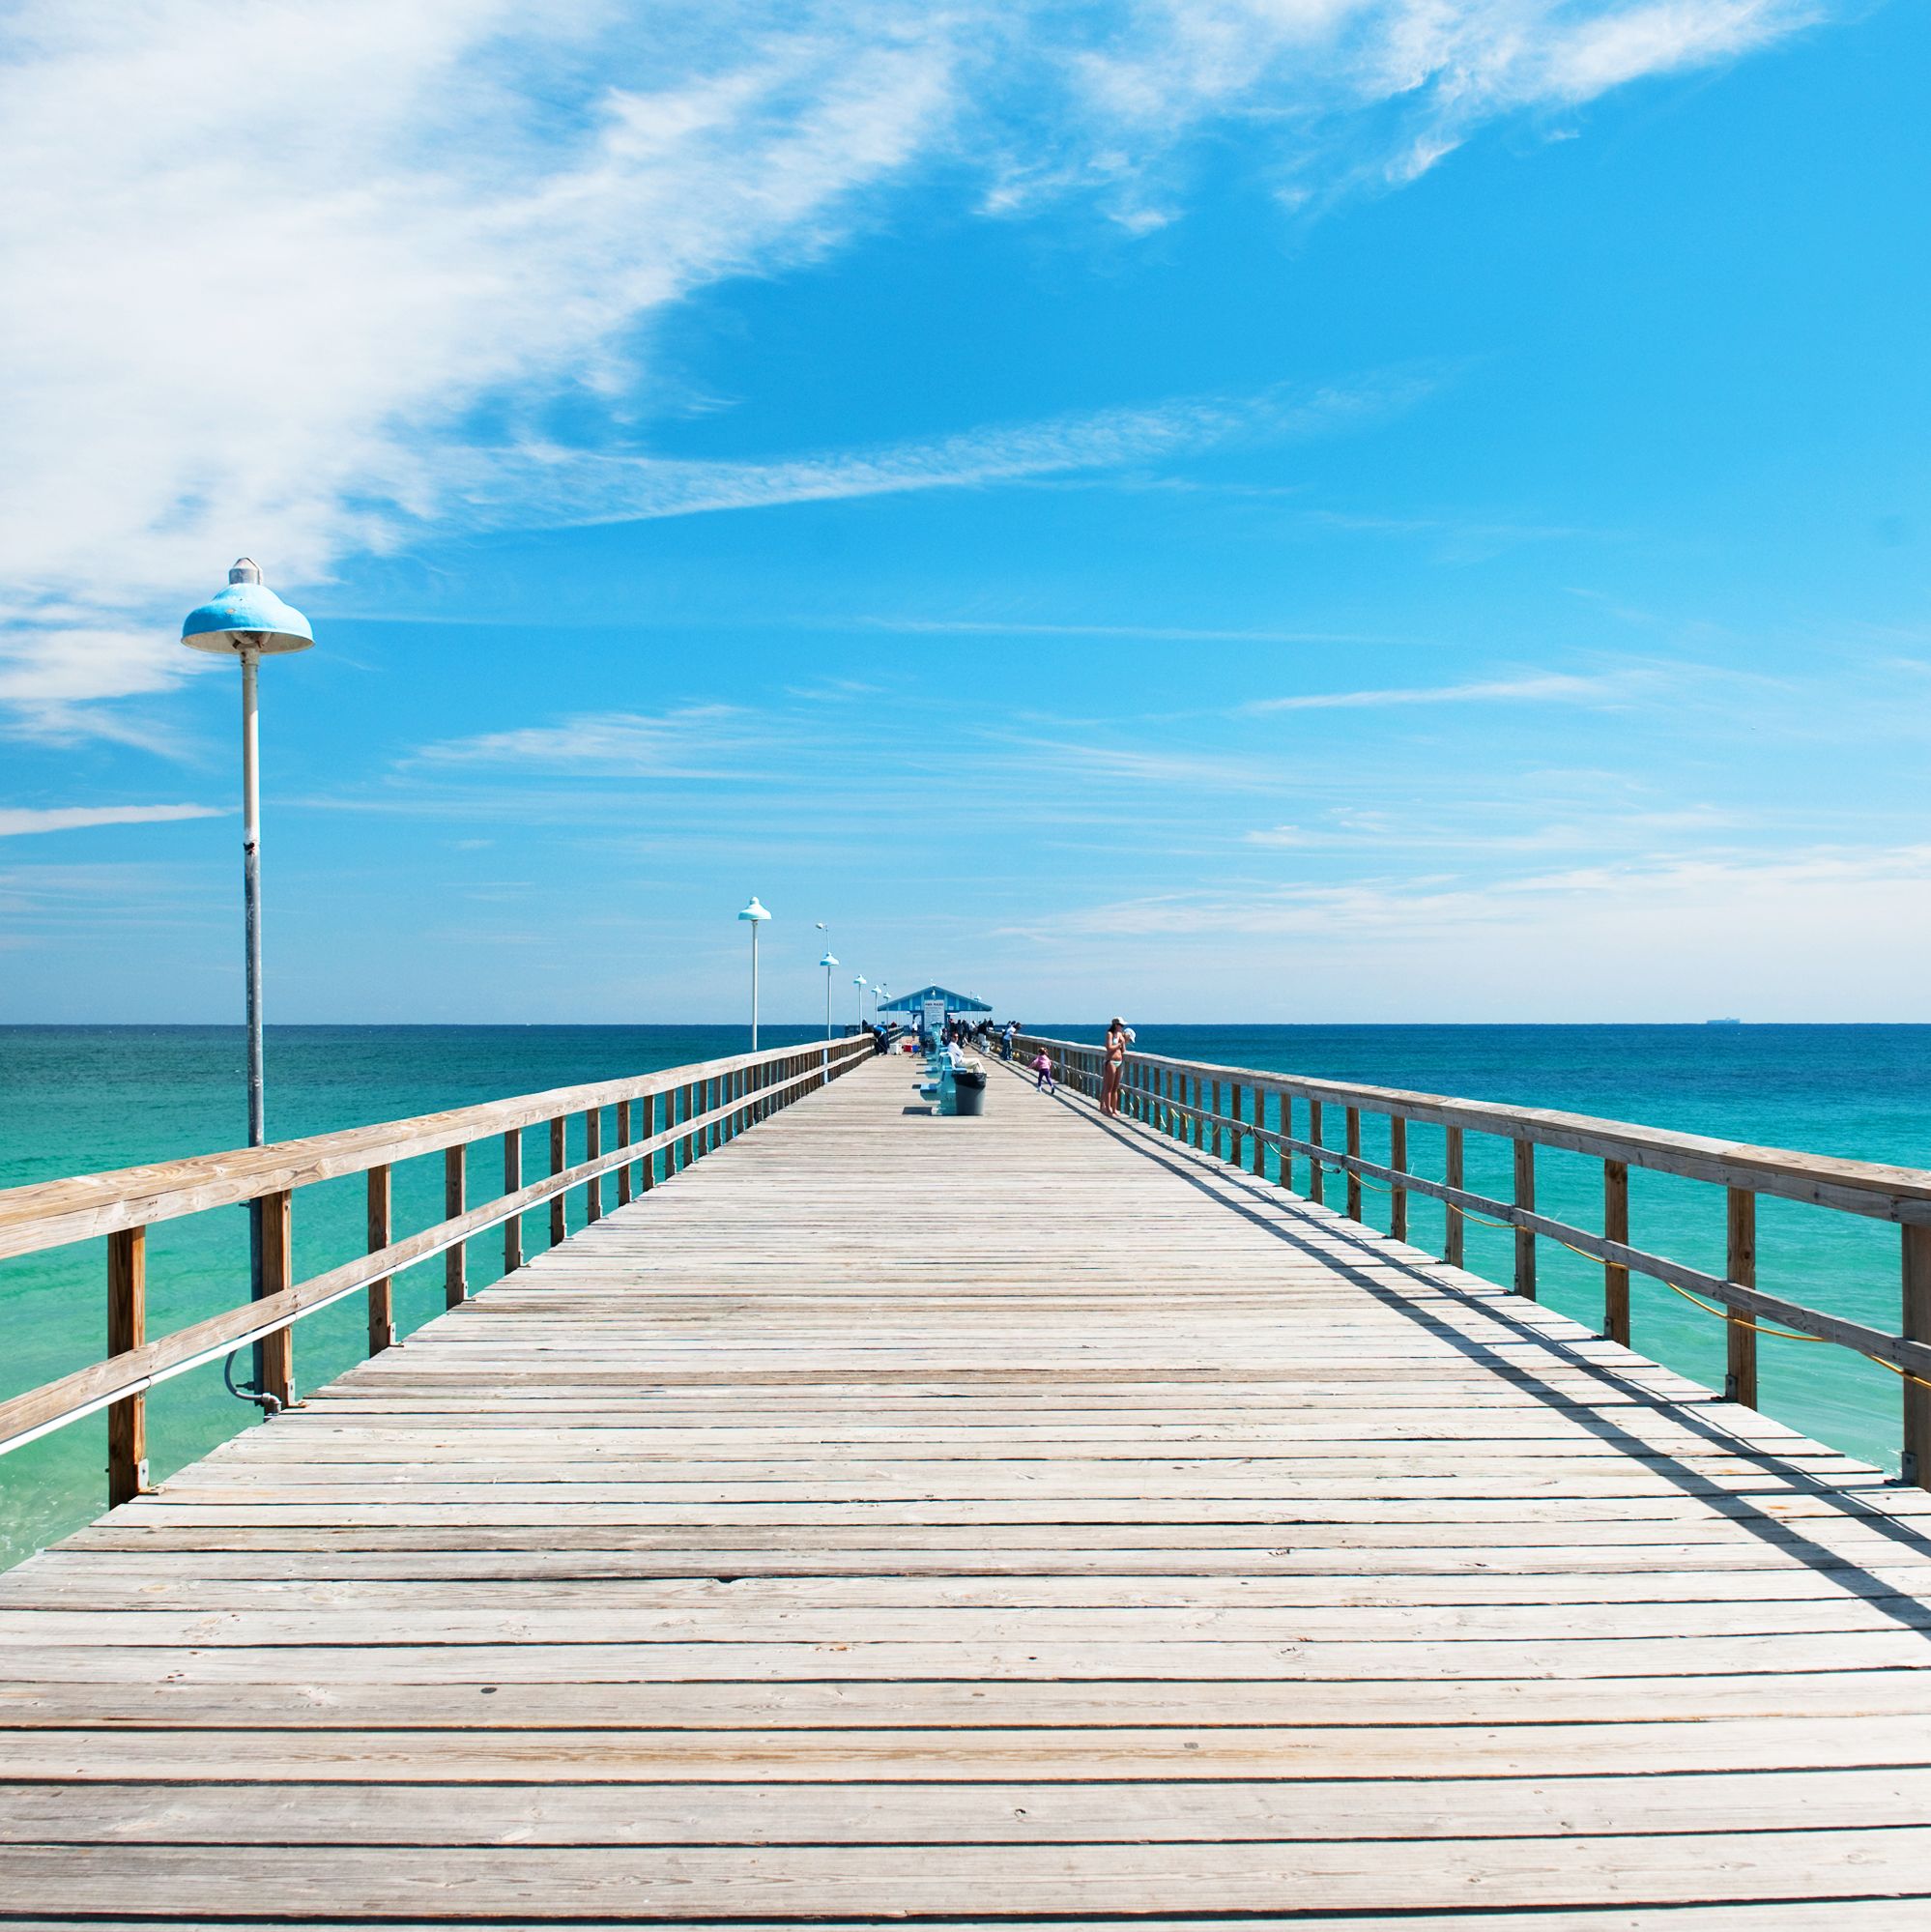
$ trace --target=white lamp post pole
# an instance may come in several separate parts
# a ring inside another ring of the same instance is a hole
[[[240,652],[243,705],[243,759],[245,989],[248,1145],[266,1144],[260,885],[259,813],[258,650],[246,648]],[[259,1253],[254,1258],[259,1273]]]
[[[821,1072],[824,1079],[828,1081],[829,1060],[828,1052],[829,1043],[832,1036],[832,1021],[831,1012],[832,991],[831,969],[840,963],[827,949],[820,963],[825,970],[826,1004],[825,1009],[825,1045],[821,1056]]]
[[[754,895],[746,907],[737,915],[739,919],[749,923],[751,928],[751,1052],[757,1053],[759,1038],[759,927],[772,916]]]
[[[268,590],[253,560],[242,558],[229,569],[227,588],[184,620],[181,641],[192,649],[239,658],[242,678],[245,933],[245,997],[248,1144],[256,1147],[266,1142],[260,877],[259,671],[261,657],[310,649],[314,640],[308,620]],[[250,1275],[252,1299],[261,1299],[265,1288],[262,1202],[250,1201]],[[259,1340],[253,1345],[253,1398],[267,1407],[278,1407],[290,1391],[264,1389],[264,1347]]]
[[[868,983],[864,975],[858,975],[854,979],[855,997],[854,1001],[856,1024],[861,1028],[863,1024],[862,1015],[864,991]]]

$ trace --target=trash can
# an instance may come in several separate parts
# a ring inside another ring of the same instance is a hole
[[[954,1089],[956,1112],[962,1116],[978,1116],[984,1114],[988,1076],[983,1066],[967,1066],[955,1069],[952,1077]]]

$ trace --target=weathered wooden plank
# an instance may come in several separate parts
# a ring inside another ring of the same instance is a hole
[[[1386,1842],[1255,1841],[1230,1844],[1044,1846],[1029,1844],[739,1848],[287,1846],[275,1863],[279,1884],[311,1914],[453,1918],[579,1918],[604,1912],[648,1921],[776,1912],[797,1918],[844,1913],[942,1915],[1427,1909],[1433,1902],[1540,1907],[1768,1901],[1806,1897],[1931,1897],[1931,1828],[1426,1840],[1424,1856],[1397,1857]],[[0,1899],[14,1914],[121,1911],[135,1890],[149,1913],[259,1914],[262,1877],[225,1846],[166,1845],[91,1848],[23,1844],[10,1848]]]

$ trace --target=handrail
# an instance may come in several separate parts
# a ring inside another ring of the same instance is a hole
[[[110,1412],[109,1500],[124,1502],[146,1486],[144,1398],[148,1389],[250,1343],[279,1338],[274,1394],[284,1407],[292,1398],[293,1369],[287,1335],[294,1323],[362,1289],[370,1295],[370,1353],[393,1341],[391,1279],[398,1271],[443,1254],[452,1257],[447,1278],[451,1304],[466,1298],[461,1254],[468,1240],[496,1226],[505,1229],[505,1272],[521,1263],[521,1216],[549,1202],[553,1242],[563,1239],[562,1204],[570,1192],[587,1189],[589,1219],[600,1216],[602,1177],[617,1174],[620,1203],[630,1199],[633,1169],[652,1188],[661,1155],[666,1178],[764,1118],[841,1076],[874,1052],[870,1037],[857,1036],[693,1063],[625,1080],[586,1084],[229,1153],[0,1191],[0,1255],[31,1253],[105,1233],[109,1245],[110,1353],[106,1359],[0,1402],[0,1456],[106,1407]],[[146,1226],[149,1223],[255,1199],[274,1209],[275,1239],[269,1244],[271,1293],[152,1341],[144,1340]],[[296,1189],[360,1170],[370,1177],[370,1252],[303,1283],[289,1280],[289,1207]],[[400,1241],[389,1237],[389,1171],[397,1161],[440,1151],[446,1154],[448,1216]],[[504,1135],[505,1191],[474,1208],[463,1205],[464,1151],[473,1139]],[[521,1133],[542,1120],[551,1124],[552,1173],[521,1184]],[[563,1129],[573,1112],[586,1117],[587,1159],[563,1166]],[[616,1145],[602,1149],[602,1110],[618,1108]],[[642,1138],[633,1136],[631,1109],[647,1102]],[[655,1119],[659,1095],[673,1096],[661,1127]]]
[[[768,1064],[782,1055],[768,1052],[691,1063],[640,1077],[565,1087],[305,1138],[0,1190],[0,1259],[248,1200],[394,1163],[556,1118],[633,1101]]]
[[[1447,1207],[1444,1260],[1462,1265],[1466,1216],[1487,1217],[1515,1231],[1514,1293],[1536,1296],[1536,1240],[1550,1239],[1604,1265],[1605,1338],[1629,1345],[1628,1276],[1636,1272],[1718,1305],[1727,1328],[1726,1398],[1754,1408],[1757,1402],[1756,1338],[1761,1323],[1772,1320],[1806,1339],[1848,1347],[1899,1373],[1904,1388],[1902,1479],[1931,1489],[1931,1171],[1728,1141],[1571,1113],[1128,1052],[1122,1075],[1121,1106],[1132,1116],[1218,1155],[1227,1136],[1233,1166],[1241,1167],[1243,1138],[1251,1144],[1253,1173],[1263,1176],[1262,1149],[1276,1150],[1281,1186],[1292,1190],[1294,1158],[1310,1162],[1309,1198],[1321,1204],[1328,1172],[1346,1177],[1348,1218],[1363,1221],[1362,1183],[1384,1186],[1391,1197],[1390,1232],[1405,1241],[1409,1194],[1440,1199]],[[1900,1225],[1902,1320],[1897,1334],[1763,1292],[1756,1287],[1755,1197],[1761,1193]],[[1632,1246],[1628,1242],[1628,1171],[1631,1166],[1720,1185],[1727,1192],[1726,1273],[1715,1277]],[[1588,1155],[1603,1161],[1605,1224],[1600,1234],[1535,1211],[1534,1153],[1537,1146]],[[1461,1186],[1467,1132],[1508,1139],[1514,1146],[1514,1198],[1505,1202]],[[1103,1049],[1046,1036],[1018,1036],[1029,1055],[1046,1051],[1065,1083],[1090,1095],[1100,1092]],[[1445,1127],[1447,1174],[1440,1182],[1415,1174],[1407,1164],[1407,1127],[1412,1121]],[[1392,1157],[1385,1165],[1361,1156],[1362,1113],[1388,1117]],[[1328,1145],[1322,1135],[1323,1109],[1335,1104],[1345,1110],[1346,1150]],[[1293,1132],[1296,1102],[1308,1108],[1309,1136]],[[1266,1124],[1268,1098],[1275,1099],[1279,1126]],[[1250,1093],[1248,1115],[1241,1116],[1241,1089]]]

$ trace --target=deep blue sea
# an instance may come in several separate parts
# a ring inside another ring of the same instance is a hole
[[[1223,1063],[1568,1110],[1774,1145],[1931,1168],[1931,1026],[1146,1026],[1138,1029],[1141,1050]],[[221,1027],[0,1027],[0,1187],[230,1147],[243,1140],[243,1034]],[[741,1027],[271,1027],[268,1042],[270,1135],[281,1139],[742,1051]],[[1895,1227],[1768,1198],[1759,1203],[1759,1281],[1764,1289],[1895,1329],[1900,1305]],[[0,1397],[99,1360],[104,1346],[104,1242],[0,1262]],[[1894,1470],[1900,1407],[1897,1377],[1837,1348],[1765,1338],[1761,1355],[1763,1407],[1815,1436]],[[96,1417],[0,1459],[0,1566],[90,1520],[104,1505],[105,1420]],[[246,1299],[246,1218],[240,1208],[158,1226],[151,1231],[149,1333],[155,1336]],[[1723,1267],[1724,1199],[1718,1188],[1631,1171],[1631,1242],[1715,1273]],[[161,1479],[253,1420],[210,1366],[163,1386],[149,1399],[149,1445],[154,1476]],[[1637,1279],[1631,1284],[1635,1346],[1702,1382],[1721,1386],[1722,1325],[1662,1285]],[[295,1215],[298,1278],[362,1252],[363,1180],[354,1175],[301,1192]],[[297,1328],[297,1380],[311,1388],[360,1359],[365,1316],[358,1295]],[[1600,1163],[1542,1150],[1538,1157],[1539,1207],[1584,1226],[1600,1227]],[[1542,1243],[1542,1298],[1595,1328],[1601,1322],[1600,1268]],[[402,1233],[441,1218],[441,1160],[433,1158],[396,1170],[395,1227]],[[398,1280],[398,1322],[405,1332],[442,1308],[440,1260]],[[1508,1143],[1468,1137],[1467,1186],[1505,1198],[1511,1189]],[[1467,1265],[1507,1281],[1513,1237],[1471,1225]],[[1440,1132],[1411,1128],[1410,1160],[1417,1172],[1440,1176]],[[1439,1249],[1441,1210],[1412,1197],[1411,1240]],[[489,1283],[496,1242],[472,1246],[472,1286]],[[1035,1030],[1097,1041],[1098,1026],[1035,1023]],[[764,1029],[767,1046],[818,1037],[809,1027]],[[1366,1120],[1365,1152],[1386,1155],[1384,1124]],[[1385,1226],[1386,1197],[1369,1192],[1367,1213]]]

